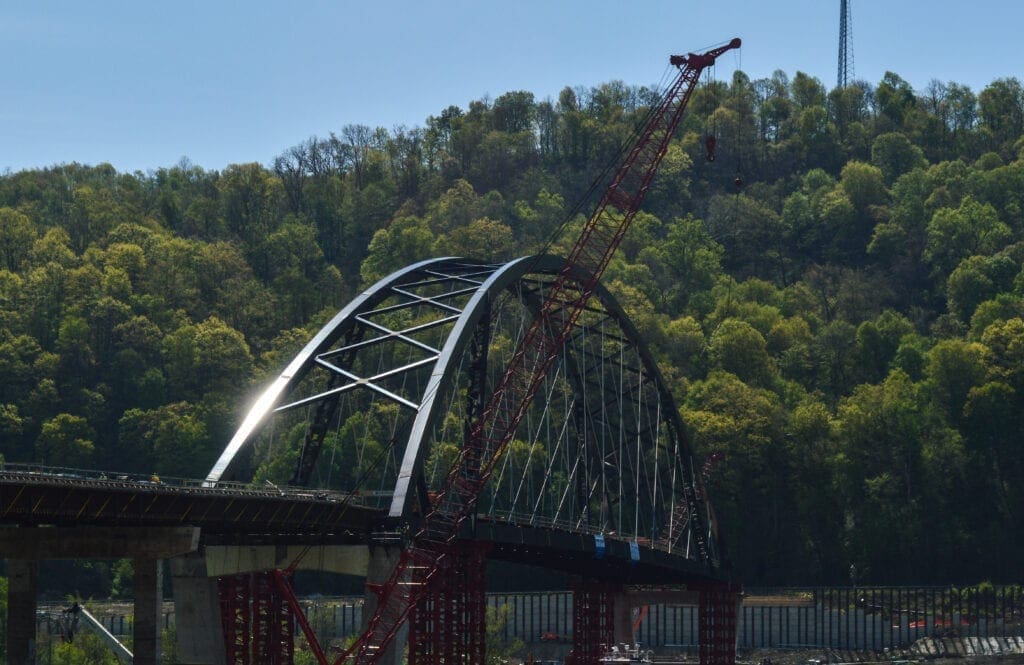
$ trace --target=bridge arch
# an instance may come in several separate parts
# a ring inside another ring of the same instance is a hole
[[[321,329],[259,398],[208,475],[206,484],[213,485],[236,474],[273,417],[306,410],[310,413],[291,481],[307,483],[328,440],[353,422],[365,424],[364,433],[389,428],[377,506],[393,520],[409,519],[429,498],[443,464],[445,446],[458,445],[459,427],[471,420],[502,370],[517,337],[542,301],[546,286],[565,264],[559,257],[524,257],[504,264],[485,264],[451,256],[419,262],[387,276],[355,298]],[[611,294],[599,286],[529,414],[478,504],[478,512],[495,519],[588,533],[667,551],[716,569],[721,563],[714,517],[676,406],[645,342]],[[369,424],[371,414],[387,413],[386,426]],[[370,487],[344,488],[368,493]],[[345,412],[339,402],[351,400]]]

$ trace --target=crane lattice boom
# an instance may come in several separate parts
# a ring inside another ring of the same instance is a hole
[[[388,581],[376,589],[379,600],[376,612],[369,620],[365,632],[336,661],[363,665],[376,662],[413,608],[425,596],[432,579],[445,574],[452,561],[460,526],[475,510],[478,497],[576,323],[642,203],[668,145],[704,69],[713,64],[720,55],[741,45],[738,38],[705,53],[671,57],[670,62],[681,70],[647,120],[636,141],[608,185],[550,289],[538,313],[518,347],[490,399],[471,428],[459,455],[418,531],[403,552]],[[686,496],[691,520],[701,520],[692,481]],[[706,537],[702,525],[694,525],[698,550],[704,561],[708,558]],[[585,282],[574,281],[570,275],[588,274]],[[328,661],[317,653],[323,665]],[[686,471],[692,478],[694,469]],[[316,638],[307,632],[311,642]]]

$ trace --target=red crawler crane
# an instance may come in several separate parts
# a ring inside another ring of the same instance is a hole
[[[654,109],[629,153],[616,172],[566,260],[565,266],[550,288],[539,313],[519,345],[497,387],[475,423],[421,527],[405,550],[388,581],[376,590],[380,601],[363,634],[334,662],[363,665],[376,662],[417,603],[426,596],[429,584],[452,565],[460,525],[473,514],[481,491],[577,321],[639,208],[703,70],[712,65],[719,56],[742,43],[737,37],[725,45],[702,53],[671,57],[669,62],[679,68],[679,74]],[[707,545],[702,525],[694,525],[700,556],[707,558]],[[688,498],[690,519],[701,519],[692,490]],[[578,267],[591,277],[582,285],[569,278]],[[313,648],[321,665],[327,665],[327,660],[318,644]],[[312,646],[317,640],[306,624],[302,626]],[[281,588],[290,601],[294,601],[289,589]],[[278,575],[280,585],[287,587],[284,575]],[[296,602],[293,609],[301,615]]]

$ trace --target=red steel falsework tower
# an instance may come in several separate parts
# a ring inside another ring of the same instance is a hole
[[[457,536],[463,523],[474,514],[479,496],[589,300],[642,203],[670,141],[703,71],[725,52],[740,47],[739,38],[704,53],[670,57],[670,63],[679,68],[679,74],[650,113],[633,146],[615,172],[565,262],[491,396],[472,425],[463,446],[417,531],[403,550],[391,577],[379,588],[379,604],[361,636],[334,663],[374,664],[409,616],[415,614],[414,632],[421,635],[426,625],[453,626],[464,620],[477,621],[463,606],[474,601],[476,592],[443,601],[445,584],[461,566]],[[579,624],[586,635],[608,634],[602,619],[610,602],[606,591],[593,598],[581,591]],[[702,559],[709,560],[708,545],[695,491],[691,486],[686,496],[696,549]],[[320,664],[329,664],[282,574],[276,576]],[[721,599],[708,595],[709,637],[724,645],[727,632],[714,609]],[[481,656],[451,661],[442,657],[429,662],[483,662]],[[419,644],[415,646],[417,663],[427,662]],[[580,663],[594,662],[589,645]],[[448,644],[429,644],[421,648],[449,650]],[[586,281],[575,281],[574,274],[590,275]],[[709,656],[705,662],[725,662]]]
[[[226,662],[231,665],[292,665],[294,657],[294,646],[293,633],[294,619],[290,605],[280,592],[273,571],[239,574],[218,578],[218,585],[222,614],[222,627],[225,639]]]

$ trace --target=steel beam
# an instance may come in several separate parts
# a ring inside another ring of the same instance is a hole
[[[169,558],[195,552],[199,545],[199,529],[191,527],[55,527],[28,529],[23,527],[0,527],[0,557],[14,559],[66,559]]]

